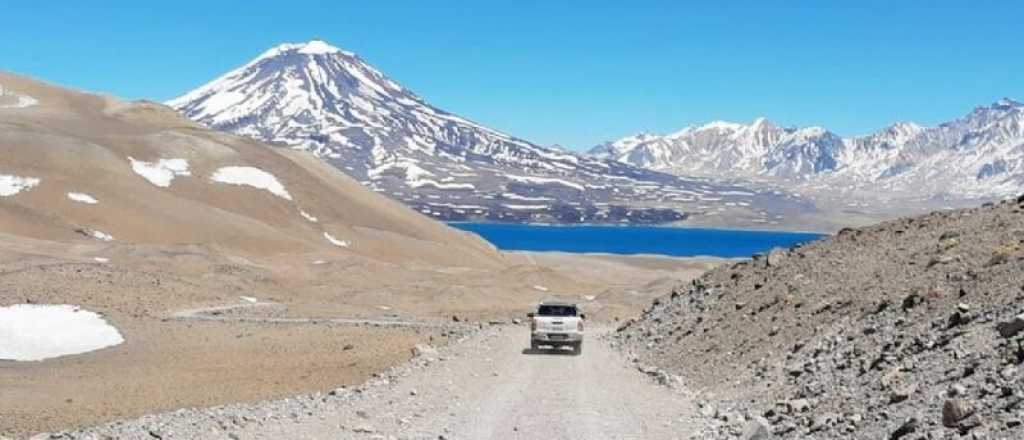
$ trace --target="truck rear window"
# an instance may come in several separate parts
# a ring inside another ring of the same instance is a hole
[[[570,306],[546,305],[541,305],[538,310],[538,316],[572,317],[577,316],[577,311],[576,307]]]

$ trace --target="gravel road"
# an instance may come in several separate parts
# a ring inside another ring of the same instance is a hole
[[[701,422],[693,403],[684,391],[659,385],[651,377],[637,370],[598,335],[606,330],[591,331],[582,355],[575,356],[568,352],[534,352],[528,349],[528,331],[522,326],[492,326],[441,349],[424,347],[412,361],[389,371],[359,387],[277,401],[235,405],[154,415],[75,433],[66,433],[69,438],[102,438],[173,439],[182,438],[225,439],[489,439],[668,439],[689,438]]]

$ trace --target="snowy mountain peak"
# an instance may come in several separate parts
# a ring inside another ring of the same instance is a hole
[[[896,140],[901,144],[916,136],[925,130],[925,128],[913,122],[897,122],[881,130],[880,135],[887,136]]]
[[[992,105],[993,108],[1001,108],[1005,109],[1014,108],[1019,108],[1024,107],[1022,103],[1013,99],[1004,97]]]
[[[268,50],[258,57],[256,60],[267,58],[271,58],[288,53],[296,53],[306,55],[320,55],[341,54],[351,57],[355,56],[354,52],[345,51],[323,40],[318,39],[314,39],[309,41],[301,43],[286,43],[280,44]]]
[[[765,128],[774,126],[768,119],[762,116],[755,119],[751,125],[751,129],[756,130],[760,130]]]
[[[168,103],[189,118],[213,128],[313,152],[372,189],[389,194],[434,217],[447,220],[483,219],[570,222],[659,222],[680,220],[693,210],[707,210],[709,205],[692,194],[706,194],[711,201],[749,207],[753,192],[730,189],[728,195],[715,198],[715,186],[612,161],[544,147],[505,134],[436,108],[395,82],[357,56],[317,39],[303,43],[278,45],[244,65]],[[644,135],[613,148],[628,149],[628,144],[651,141],[655,135]],[[740,215],[766,216],[769,208]],[[792,203],[772,194],[783,203]]]
[[[322,40],[314,39],[302,45],[298,50],[300,53],[307,54],[326,54],[342,52],[342,50],[334,46],[333,46]]]
[[[739,130],[743,128],[742,124],[719,120],[715,120],[699,127],[700,130],[708,130],[731,131],[735,131]]]
[[[183,96],[174,99],[166,103],[191,118],[212,127],[228,130],[266,140],[295,141],[293,133],[304,130],[310,136],[322,126],[379,128],[385,125],[382,120],[395,110],[389,107],[396,102],[413,106],[422,105],[421,99],[413,95],[352,53],[344,51],[321,40],[312,40],[308,42],[282,44],[270,49],[252,61]]]

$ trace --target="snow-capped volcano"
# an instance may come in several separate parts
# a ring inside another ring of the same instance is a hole
[[[930,198],[946,200],[1007,197],[1024,191],[1024,104],[1004,98],[991,105],[977,108],[965,117],[929,128],[906,122],[897,123],[866,136],[842,138],[822,127],[790,128],[779,127],[761,118],[748,125],[720,122],[692,127],[664,136],[646,134],[628,137],[593,148],[590,153],[596,157],[612,159],[657,170],[691,176],[717,176],[741,180],[776,183],[796,190],[832,193],[852,191],[889,197]]]
[[[508,221],[652,223],[682,220],[692,214],[733,212],[738,225],[778,221],[784,211],[806,210],[806,202],[774,192],[760,193],[731,185],[714,185],[701,180],[685,179],[612,160],[591,157],[537,145],[488,128],[432,106],[355,55],[316,39],[306,43],[281,45],[271,49],[250,62],[193,91],[166,103],[193,120],[217,129],[311,151],[377,191],[391,195],[436,218],[448,220],[482,219]]]

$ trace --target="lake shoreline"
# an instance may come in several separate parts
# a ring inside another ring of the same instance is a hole
[[[451,223],[451,227],[477,234],[502,251],[563,252],[576,254],[615,255],[653,255],[670,257],[709,258],[749,258],[777,247],[786,248],[828,237],[822,234],[718,229],[671,228],[652,226],[569,226],[553,225],[549,226],[491,223]]]

